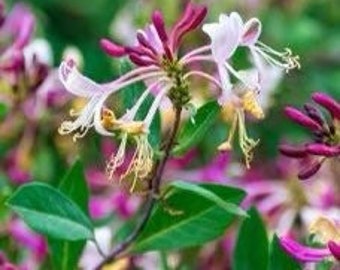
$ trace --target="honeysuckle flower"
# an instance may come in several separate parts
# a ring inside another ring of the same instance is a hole
[[[231,126],[228,139],[219,146],[219,150],[225,151],[231,149],[231,143],[234,137],[235,131],[238,130],[239,142],[240,146],[245,157],[246,164],[248,168],[253,155],[253,150],[259,141],[251,139],[247,134],[245,126],[245,112],[257,119],[262,119],[264,114],[257,98],[258,93],[269,84],[263,77],[268,75],[268,71],[264,63],[265,62],[282,69],[288,70],[299,66],[297,57],[292,56],[290,50],[283,53],[279,53],[258,40],[261,33],[261,23],[257,18],[253,18],[244,23],[242,19],[238,13],[233,12],[229,15],[224,14],[220,15],[218,23],[204,24],[203,31],[210,37],[211,43],[210,47],[203,47],[195,55],[196,59],[212,61],[216,63],[222,89],[222,91],[219,101],[222,107],[224,119],[231,122]],[[234,69],[230,63],[233,55],[238,47],[246,47],[250,50],[255,68],[245,72]],[[234,85],[231,82],[231,75],[239,81]],[[206,55],[207,49],[211,49],[211,55]]]
[[[340,130],[339,126],[340,112],[340,103],[335,100],[331,97],[321,92],[315,92],[312,96],[313,101],[328,111],[331,116],[330,120],[326,118],[314,104],[305,104],[304,108],[304,112],[289,106],[285,108],[285,113],[290,119],[311,131],[313,135],[313,142],[305,143],[301,145],[295,146],[284,144],[280,146],[281,153],[287,156],[301,160],[302,167],[298,175],[300,179],[307,179],[316,173],[327,159],[337,160],[340,155]]]
[[[190,31],[196,29],[205,16],[207,9],[203,6],[189,3],[183,15],[168,34],[165,28],[162,12],[155,11],[152,16],[152,23],[144,29],[137,32],[138,45],[122,47],[106,39],[101,40],[101,45],[105,52],[114,57],[128,56],[138,67],[114,81],[104,84],[94,82],[79,73],[73,60],[64,61],[59,68],[60,79],[67,90],[76,96],[84,98],[87,102],[81,112],[71,111],[71,115],[78,117],[73,121],[64,121],[58,131],[62,134],[74,133],[74,140],[83,137],[92,126],[97,132],[105,136],[113,136],[118,133],[121,141],[116,153],[112,154],[107,166],[107,173],[111,181],[119,168],[123,166],[127,156],[127,143],[130,138],[137,144],[135,150],[125,172],[121,174],[120,179],[132,178],[131,191],[135,188],[137,179],[145,179],[151,171],[153,164],[153,151],[148,141],[149,127],[164,97],[169,97],[175,107],[187,104],[190,98],[187,92],[187,78],[182,67],[177,58],[178,48],[184,35]],[[148,81],[147,88],[134,105],[130,108],[118,120],[114,111],[106,107],[105,102],[109,97],[125,87],[139,81]],[[153,103],[150,107],[145,119],[136,121],[136,115],[147,96],[151,93],[155,95]],[[184,92],[184,96],[179,96],[174,89],[179,89]],[[156,93],[152,90],[157,89]]]
[[[335,260],[340,260],[340,229],[339,224],[335,221],[330,220],[324,217],[320,217],[313,222],[310,227],[310,232],[314,237],[317,242],[324,245],[324,247],[318,248],[314,248],[302,245],[297,242],[291,238],[286,236],[280,237],[280,241],[281,245],[286,252],[293,257],[298,260],[302,262],[319,262],[325,259],[332,259],[332,255]]]

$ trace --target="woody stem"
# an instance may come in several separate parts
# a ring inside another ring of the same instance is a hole
[[[144,210],[139,222],[132,233],[122,242],[114,248],[112,252],[94,269],[99,270],[105,265],[111,263],[121,255],[138,237],[145,227],[150,217],[158,196],[160,192],[160,186],[162,178],[166,163],[170,156],[172,147],[174,146],[176,135],[178,131],[180,123],[182,108],[178,106],[175,110],[175,118],[170,136],[167,142],[164,147],[164,154],[162,159],[156,162],[153,172],[150,178],[153,181],[150,181],[150,192],[143,207]]]

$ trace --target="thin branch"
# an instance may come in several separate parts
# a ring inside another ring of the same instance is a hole
[[[182,108],[175,108],[176,112],[175,119],[170,137],[166,144],[164,148],[164,155],[161,161],[156,162],[155,166],[150,183],[150,192],[146,200],[144,207],[144,211],[142,216],[138,224],[130,235],[111,252],[94,270],[100,270],[105,265],[111,263],[123,252],[136,240],[145,227],[150,217],[155,204],[157,198],[160,192],[160,186],[164,170],[166,163],[170,156],[172,147],[173,147],[180,123]]]

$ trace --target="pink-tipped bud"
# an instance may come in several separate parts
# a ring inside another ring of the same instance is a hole
[[[312,105],[313,104],[306,104],[304,106],[304,108],[308,116],[314,120],[322,126],[326,123],[325,122],[319,110]]]
[[[312,99],[317,103],[327,109],[335,118],[340,119],[340,103],[328,95],[324,93],[319,92],[315,92],[317,93],[312,94]]]
[[[306,166],[299,172],[298,177],[301,180],[305,180],[309,178],[318,172],[318,171],[321,167],[322,163],[318,161],[315,161],[315,162],[307,166]]]
[[[125,55],[126,55],[126,51],[124,47],[116,44],[107,39],[101,39],[100,41],[100,45],[103,50],[108,54],[111,56],[116,57],[121,57]]]
[[[339,261],[340,261],[340,244],[338,244],[333,241],[329,241],[328,243],[328,247],[334,257]]]
[[[325,156],[330,157],[332,157],[340,155],[340,148],[338,147],[334,147],[328,146],[324,144],[320,143],[315,143],[307,145],[306,150],[307,148],[308,153],[315,155]]]
[[[286,156],[294,158],[302,158],[306,157],[307,154],[306,149],[304,146],[295,146],[284,144],[282,145],[280,145],[279,148],[280,153]]]
[[[168,36],[165,29],[164,20],[161,12],[157,10],[153,12],[152,17],[152,21],[155,27],[161,41],[165,43],[166,42],[168,41]]]
[[[129,56],[130,60],[135,64],[138,66],[148,66],[155,65],[156,63],[156,62],[152,60],[146,59],[134,53],[130,53]]]
[[[308,116],[304,114],[300,111],[292,107],[289,106],[285,108],[284,111],[287,117],[288,117],[299,124],[312,130],[315,131],[321,130],[322,128],[319,124]]]
[[[157,51],[154,48],[141,32],[137,32],[137,39],[139,42],[141,46],[143,46],[151,51],[153,54],[157,55]]]

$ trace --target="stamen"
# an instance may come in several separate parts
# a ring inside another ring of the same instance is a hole
[[[228,134],[228,139],[224,142],[218,146],[218,150],[221,151],[228,151],[232,149],[232,142],[236,131],[237,123],[237,117],[238,116],[234,115],[231,128]]]
[[[113,153],[111,157],[109,162],[107,163],[106,172],[108,176],[109,181],[111,181],[112,182],[114,174],[118,167],[119,167],[122,165],[123,165],[125,159],[126,151],[127,137],[128,139],[127,133],[124,133],[118,150],[116,154]]]
[[[285,48],[284,52],[280,52],[276,51],[262,42],[259,41],[255,44],[259,46],[253,46],[253,49],[263,57],[266,61],[275,66],[277,66],[283,68],[287,73],[292,69],[296,68],[300,69],[301,67],[300,63],[299,62],[299,56],[296,55],[294,56],[289,48]]]
[[[264,117],[264,113],[262,109],[256,100],[254,91],[248,90],[243,96],[241,100],[242,106],[245,111],[249,113],[257,119],[263,119]]]
[[[245,126],[245,117],[243,112],[239,110],[237,112],[238,123],[239,131],[238,137],[239,135],[239,141],[240,147],[245,157],[245,162],[248,169],[250,168],[250,162],[252,161],[253,157],[253,151],[259,142],[259,140],[252,140],[254,139],[248,137],[247,132]]]
[[[153,150],[151,146],[148,141],[147,135],[145,134],[139,136],[134,136],[136,144],[136,149],[134,153],[133,157],[125,173],[121,176],[120,181],[124,179],[133,174],[133,181],[130,190],[131,194],[134,190],[137,182],[137,180],[142,180],[146,178],[152,170],[153,162]]]

